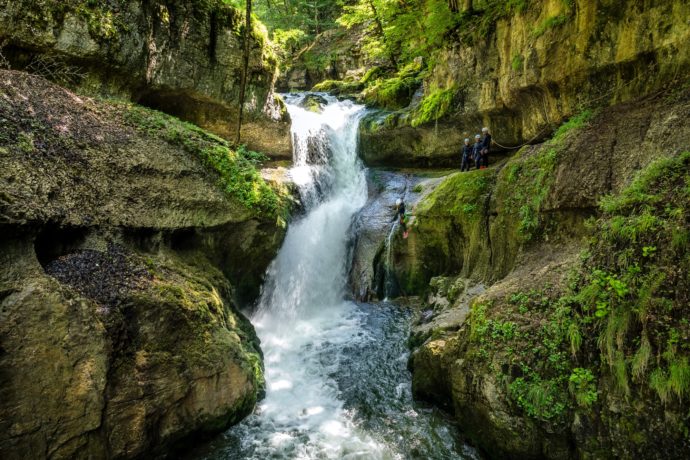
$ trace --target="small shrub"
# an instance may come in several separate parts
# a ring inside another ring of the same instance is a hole
[[[511,66],[514,72],[519,72],[521,71],[523,67],[524,61],[523,57],[519,53],[515,53],[517,54],[514,54],[511,62]]]
[[[563,14],[561,15],[555,16],[548,18],[541,23],[533,30],[532,35],[534,38],[538,38],[548,31],[554,28],[562,26],[570,20],[570,14]]]
[[[574,368],[569,378],[569,390],[574,397],[578,405],[582,407],[588,408],[594,404],[597,400],[598,396],[595,377],[589,369],[579,368]]]

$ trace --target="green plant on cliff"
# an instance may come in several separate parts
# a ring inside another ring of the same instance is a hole
[[[570,19],[570,14],[561,14],[559,15],[553,16],[546,19],[535,27],[536,28],[532,31],[532,35],[535,39],[540,37],[549,30],[556,28],[567,23]]]
[[[406,107],[410,102],[415,92],[421,84],[421,79],[420,75],[421,67],[421,63],[412,62],[401,69],[394,77],[381,79],[377,79],[373,81],[369,80],[369,84],[363,93],[364,100],[368,104],[390,109],[398,109]]]
[[[593,374],[589,369],[575,368],[569,378],[569,388],[571,393],[575,398],[578,405],[582,407],[588,408],[597,401],[598,397],[596,383],[596,379]]]
[[[687,250],[687,236],[690,231],[690,152],[677,157],[657,161],[650,165],[621,195],[603,198],[601,203],[602,215],[593,225],[595,231],[582,285],[577,295],[584,315],[591,317],[590,328],[599,334],[598,345],[621,390],[629,392],[631,381],[641,385],[648,384],[665,402],[672,395],[682,400],[690,391],[690,370],[688,366],[690,329],[686,318],[688,305],[680,293],[687,292],[690,282],[684,274],[690,269],[690,257]],[[656,367],[652,367],[652,356],[657,356]]]
[[[285,217],[286,210],[283,201],[269,185],[261,178],[254,165],[265,157],[255,152],[251,152],[241,147],[236,151],[232,150],[227,141],[207,132],[196,126],[160,112],[129,104],[124,104],[126,122],[149,135],[163,138],[169,143],[183,147],[187,152],[203,161],[206,166],[218,174],[221,187],[230,196],[236,199],[246,207],[268,217],[273,216]]]
[[[445,89],[435,88],[425,97],[420,105],[415,111],[411,122],[412,126],[418,126],[428,122],[437,120],[447,114],[453,107],[453,101],[458,91],[455,85]]]
[[[572,298],[556,296],[558,291],[548,290],[531,290],[527,292],[520,291],[509,295],[502,301],[476,303],[472,306],[469,320],[471,341],[477,344],[477,352],[467,358],[481,360],[495,372],[502,375],[511,399],[530,417],[543,421],[559,421],[568,409],[575,406],[588,407],[597,402],[596,377],[588,370],[578,367],[574,358],[579,348],[581,341],[578,322],[573,316]]]
[[[540,148],[525,147],[517,154],[500,174],[504,179],[497,182],[505,188],[498,191],[499,195],[508,197],[507,203],[508,211],[517,217],[517,236],[524,242],[530,242],[539,234],[544,225],[544,216],[540,212],[547,197],[554,179],[554,173],[559,154],[567,138],[586,126],[594,115],[593,111],[585,110],[577,115],[572,117],[555,131],[553,137]]]

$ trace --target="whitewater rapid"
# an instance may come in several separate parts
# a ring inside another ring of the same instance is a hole
[[[298,187],[305,215],[291,224],[280,252],[269,268],[257,311],[251,318],[261,342],[265,362],[266,394],[253,415],[196,454],[194,458],[221,459],[363,459],[460,458],[454,430],[436,411],[418,409],[412,400],[405,343],[409,328],[409,314],[389,305],[375,307],[346,301],[348,248],[352,219],[367,201],[366,173],[357,155],[357,133],[359,122],[365,111],[364,106],[323,95],[327,103],[320,113],[311,112],[300,105],[305,95],[288,95],[286,101],[292,121],[294,163],[289,173]]]

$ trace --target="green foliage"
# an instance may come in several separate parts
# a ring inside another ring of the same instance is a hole
[[[270,0],[254,0],[253,8],[258,18],[267,25],[269,31],[296,29],[303,31],[308,37],[312,37],[335,26],[335,19],[341,14],[343,2],[330,0],[284,0],[280,2],[274,2]],[[222,0],[242,9],[245,5],[243,0]]]
[[[542,380],[537,376],[531,379],[521,377],[517,378],[509,384],[509,392],[511,396],[517,403],[529,416],[540,420],[547,421],[561,416],[565,410],[567,406],[559,383],[553,380]]]
[[[511,363],[519,368],[520,375],[515,379],[505,374],[511,399],[530,416],[539,420],[547,421],[560,418],[568,407],[568,382],[573,373],[566,349],[567,345],[566,335],[570,325],[568,317],[569,308],[561,304],[554,304],[553,300],[542,291],[516,292],[507,298],[508,305],[519,312],[521,316],[516,316],[513,310],[502,304],[500,309],[490,309],[491,303],[475,303],[471,309],[469,322],[470,326],[470,340],[477,344],[479,352],[476,357],[488,363],[503,362]],[[585,392],[581,390],[580,398],[586,398]],[[535,327],[534,322],[540,323],[541,327]],[[516,320],[507,320],[507,316]],[[545,315],[548,319],[540,319]]]
[[[411,123],[415,127],[431,121],[437,120],[445,115],[452,108],[454,99],[457,92],[457,88],[454,86],[444,89],[433,89],[423,100],[420,106],[415,111]]]
[[[511,66],[514,72],[520,72],[522,69],[524,64],[524,60],[521,54],[517,53],[515,54],[514,54],[511,62]]]
[[[418,184],[414,186],[412,190],[413,193],[422,193],[424,188],[422,185],[423,184]]]
[[[273,31],[271,38],[276,53],[280,59],[281,71],[285,71],[290,63],[293,56],[307,44],[309,37],[305,32],[299,29],[292,29],[277,29]]]
[[[125,104],[125,120],[135,128],[152,136],[161,138],[173,145],[179,146],[202,161],[207,167],[217,173],[219,184],[228,195],[236,199],[246,207],[266,216],[281,216],[285,211],[282,201],[275,192],[260,176],[254,166],[263,160],[267,157],[259,153],[250,151],[243,147],[234,152],[226,141],[195,126],[159,112],[133,105]]]
[[[639,384],[648,383],[664,403],[673,396],[681,399],[687,396],[690,386],[689,347],[690,327],[684,317],[689,313],[687,303],[680,298],[678,293],[687,292],[689,279],[680,273],[687,273],[690,268],[690,257],[685,249],[672,244],[680,228],[686,228],[690,217],[690,195],[685,187],[690,181],[690,152],[675,157],[656,161],[647,167],[630,186],[617,196],[610,196],[601,200],[602,216],[592,225],[596,230],[591,242],[590,257],[586,260],[585,269],[576,297],[583,315],[583,321],[590,330],[599,331],[598,345],[620,389],[626,394],[630,392],[630,375]]]
[[[500,174],[505,178],[498,183],[510,188],[505,190],[499,190],[498,194],[506,196],[508,200],[507,205],[511,213],[516,214],[518,237],[524,242],[530,242],[539,234],[544,227],[544,217],[540,211],[550,191],[559,154],[567,138],[587,126],[590,119],[594,116],[594,111],[586,110],[574,116],[555,131],[554,136],[539,149],[535,151],[532,147],[526,147],[517,154]]]
[[[539,38],[545,33],[550,30],[562,26],[570,20],[570,14],[560,14],[562,15],[553,16],[548,18],[538,25],[535,28],[532,32],[532,36],[535,38]]]
[[[596,384],[596,380],[593,374],[589,369],[579,368],[575,368],[569,378],[569,390],[574,397],[578,405],[582,407],[588,408],[597,401],[598,397]]]

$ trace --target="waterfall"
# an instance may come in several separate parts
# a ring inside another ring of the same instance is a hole
[[[338,395],[337,383],[332,377],[342,356],[336,349],[345,347],[360,333],[359,318],[352,303],[344,301],[346,281],[348,230],[354,215],[366,202],[367,192],[364,170],[357,156],[357,128],[365,107],[326,96],[328,103],[319,114],[299,107],[303,96],[287,96],[286,101],[291,118],[294,149],[294,165],[290,173],[298,188],[307,214],[290,226],[281,250],[269,269],[257,312],[253,319],[264,350],[267,387],[266,399],[260,403],[256,420],[260,428],[253,436],[244,436],[245,442],[257,443],[246,448],[253,450],[255,458],[265,458],[279,451],[286,458],[340,458],[366,452],[369,458],[383,458],[383,447],[366,434],[358,432]]]
[[[259,402],[254,414],[193,455],[194,459],[369,459],[393,460],[411,458],[451,459],[462,458],[456,454],[457,436],[435,411],[418,412],[412,399],[406,342],[409,332],[409,313],[389,304],[376,306],[357,304],[344,300],[347,277],[349,232],[354,215],[367,201],[366,173],[357,156],[357,134],[359,122],[364,113],[364,106],[326,96],[322,112],[314,113],[302,107],[305,95],[288,95],[285,100],[292,119],[294,165],[289,172],[298,187],[305,210],[304,216],[291,224],[280,252],[269,268],[257,311],[252,318],[264,352],[266,398]]]
[[[392,240],[399,225],[398,219],[396,214],[396,219],[393,223],[386,239],[385,245],[386,251],[386,255],[384,263],[385,278],[384,281],[384,301],[388,301],[389,297],[393,294],[394,286],[395,288],[392,254]]]

